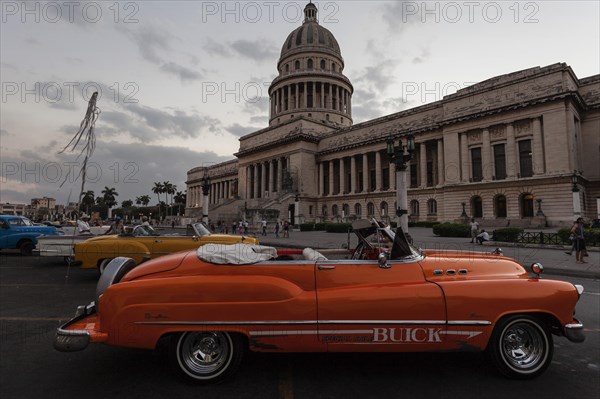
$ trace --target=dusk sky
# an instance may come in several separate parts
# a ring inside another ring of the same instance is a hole
[[[76,200],[81,185],[67,174],[77,168],[76,154],[58,154],[76,132],[92,93],[98,90],[101,113],[96,124],[96,146],[85,190],[94,190],[98,196],[105,186],[116,188],[119,202],[146,194],[157,200],[151,189],[154,182],[171,181],[183,192],[188,169],[233,159],[241,136],[268,126],[268,86],[277,74],[276,67],[282,46],[288,34],[302,24],[305,2],[141,1],[72,1],[42,2],[1,1],[1,39],[0,47],[2,96],[0,119],[0,152],[2,168],[0,202],[27,203],[34,197],[50,196],[62,203]],[[563,62],[570,65],[579,79],[600,73],[600,1],[488,1],[442,2],[378,1],[317,1],[319,23],[331,31],[339,42],[345,63],[344,73],[355,87],[352,101],[354,124],[436,101],[457,90],[490,78],[528,68]]]

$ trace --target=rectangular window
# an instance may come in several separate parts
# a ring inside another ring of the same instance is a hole
[[[494,156],[495,180],[502,180],[506,179],[507,175],[506,170],[506,163],[505,144],[498,144],[493,146]]]
[[[376,191],[376,172],[375,170],[371,170],[369,174],[370,176],[369,183],[370,187],[370,191],[372,192]]]
[[[427,162],[427,185],[428,187],[432,187],[434,184],[434,166],[433,161],[429,160]]]
[[[518,142],[519,152],[520,177],[531,177],[533,174],[532,165],[532,161],[531,140],[523,140]]]
[[[414,188],[418,187],[418,171],[416,159],[410,162],[410,188]]]
[[[389,176],[390,170],[389,168],[385,168],[383,169],[382,170],[382,190],[389,190],[390,186],[389,181]]]
[[[472,181],[478,182],[482,180],[482,167],[481,148],[472,148],[471,151],[472,174]]]

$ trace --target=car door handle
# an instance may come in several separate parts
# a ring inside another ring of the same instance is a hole
[[[157,243],[161,243],[163,241],[161,240],[156,240],[153,242]]]
[[[337,268],[333,265],[318,265],[318,269],[321,270],[329,270]]]

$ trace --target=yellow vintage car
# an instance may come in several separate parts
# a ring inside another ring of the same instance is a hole
[[[186,235],[161,235],[150,226],[142,225],[126,228],[125,234],[97,236],[80,243],[74,244],[74,264],[83,268],[97,268],[101,274],[107,264],[116,257],[124,256],[133,259],[137,264],[163,255],[190,249],[195,249],[206,244],[234,244],[239,243],[258,244],[258,240],[253,237],[236,235],[212,234],[208,228],[201,223],[195,223],[187,226]]]

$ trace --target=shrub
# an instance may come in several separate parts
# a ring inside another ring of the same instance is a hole
[[[600,246],[600,230],[599,228],[595,228],[591,229],[592,228],[588,229],[584,229],[584,235],[587,247],[588,246]]]
[[[314,224],[314,231],[325,231],[326,229],[326,223],[318,223]]]
[[[316,230],[314,228],[315,224],[311,223],[303,223],[305,224],[300,224],[300,231],[312,231]]]
[[[326,224],[325,229],[326,232],[333,233],[344,233],[348,232],[351,228],[351,223],[328,223],[330,224]]]
[[[569,237],[571,228],[560,228],[557,233],[560,238],[564,243],[569,244],[570,242]]]
[[[493,231],[493,240],[497,241],[506,242],[518,242],[519,234],[523,233],[525,229],[519,228],[503,228]]]
[[[442,223],[444,224],[435,224],[433,227],[433,233],[438,236],[445,237],[470,237],[470,229],[468,225],[460,224]]]

